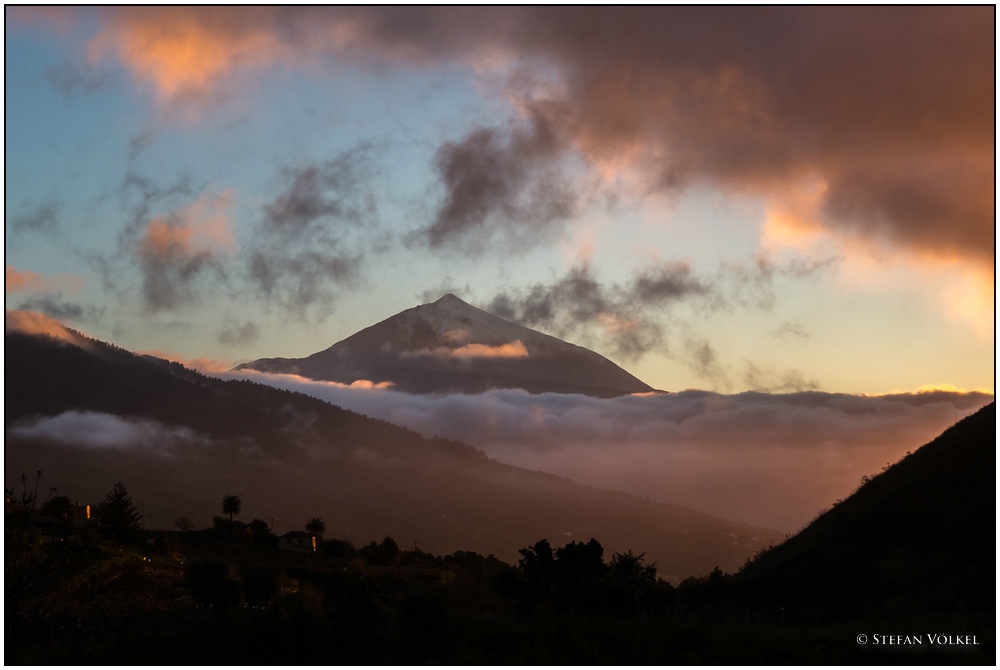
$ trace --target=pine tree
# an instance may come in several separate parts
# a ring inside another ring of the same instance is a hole
[[[104,502],[99,505],[98,518],[105,535],[112,538],[119,544],[126,544],[134,540],[141,529],[141,520],[139,514],[122,482],[118,482],[108,494]]]

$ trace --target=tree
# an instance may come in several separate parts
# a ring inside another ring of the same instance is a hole
[[[100,504],[98,511],[98,519],[104,533],[120,544],[125,544],[134,540],[141,528],[141,520],[137,508],[132,504],[132,500],[123,484],[119,481],[108,494],[104,502]]]
[[[186,532],[193,530],[194,526],[193,522],[188,518],[186,516],[182,516],[175,521],[174,524],[179,530]]]
[[[42,515],[51,517],[58,521],[70,521],[73,509],[72,503],[68,497],[62,496],[57,496],[52,498],[44,504],[41,510]]]
[[[305,529],[308,533],[312,534],[321,538],[326,528],[326,523],[320,518],[316,517],[313,518],[306,524]]]
[[[248,524],[247,531],[254,535],[265,535],[269,533],[270,529],[266,521],[255,519]]]
[[[222,512],[229,515],[229,520],[232,521],[234,515],[238,516],[241,511],[241,499],[235,495],[227,495],[222,498]]]

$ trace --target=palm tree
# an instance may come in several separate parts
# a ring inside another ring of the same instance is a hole
[[[229,520],[232,521],[234,515],[238,516],[241,511],[241,499],[235,495],[227,495],[222,498],[222,512],[229,515]]]
[[[311,519],[305,526],[306,531],[321,538],[326,528],[325,522],[320,518],[316,517]]]

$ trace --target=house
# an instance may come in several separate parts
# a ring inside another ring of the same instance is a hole
[[[316,551],[317,541],[315,536],[303,531],[291,531],[279,537],[279,550],[295,551],[305,553],[311,553]]]

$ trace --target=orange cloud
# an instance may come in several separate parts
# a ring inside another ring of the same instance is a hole
[[[30,292],[43,292],[53,290],[60,290],[75,293],[80,291],[84,288],[85,282],[84,278],[68,274],[62,274],[47,277],[38,273],[27,271],[20,271],[10,265],[5,265],[5,293]]]
[[[19,332],[30,335],[45,336],[64,341],[86,349],[90,348],[90,344],[83,334],[65,327],[57,321],[41,313],[24,310],[5,310],[5,331]]]
[[[428,348],[411,351],[401,352],[403,357],[431,356],[439,358],[450,358],[462,360],[485,358],[521,358],[529,356],[529,352],[520,340],[497,346],[491,346],[480,344],[469,344],[453,349],[445,347]]]
[[[303,60],[303,53],[279,37],[271,18],[272,12],[269,8],[148,7],[121,9],[110,12],[102,30],[88,43],[88,57],[95,64],[110,53],[116,55],[138,80],[152,85],[158,99],[166,101],[187,95],[203,96],[211,93],[224,80],[244,70],[261,70],[280,60]]]
[[[134,352],[138,355],[145,355],[154,357],[181,364],[190,369],[206,374],[229,372],[234,366],[232,362],[220,359],[215,359],[203,357],[195,358],[191,358],[178,354],[157,350],[142,350]]]
[[[218,197],[205,193],[193,204],[168,215],[154,218],[148,223],[139,247],[140,255],[163,258],[175,255],[190,256],[201,252],[232,251],[235,246],[233,233],[229,227],[225,211],[233,200],[233,191],[227,191]]]

